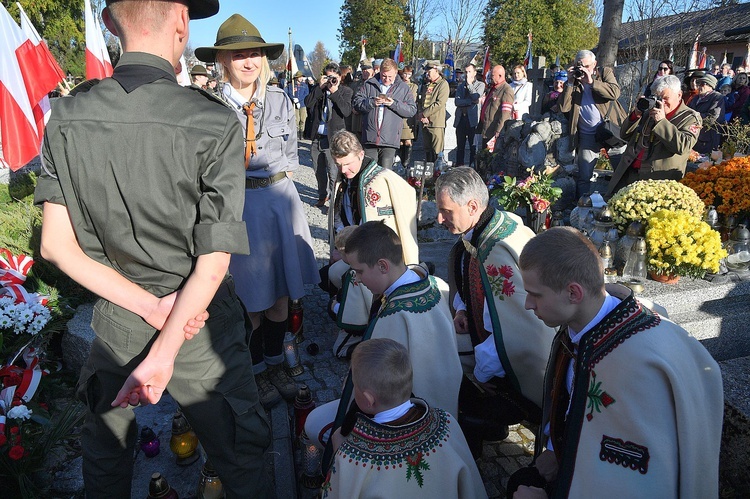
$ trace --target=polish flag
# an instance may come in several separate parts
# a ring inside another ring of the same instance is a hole
[[[92,12],[90,0],[85,0],[85,22],[86,44],[86,79],[93,79],[95,78],[100,79],[108,77],[112,75],[113,69],[102,33],[98,21]]]
[[[491,70],[491,64],[489,46],[487,46],[486,49],[482,65],[483,69],[482,73],[486,82],[487,76]]]
[[[55,60],[46,44],[36,30],[20,4],[17,2],[19,10],[21,22],[21,28],[25,36],[33,43],[34,47],[35,53],[29,57],[22,58],[36,72],[34,78],[26,78],[26,85],[28,90],[30,81],[37,85],[44,80],[43,89],[48,87],[54,80],[54,86],[45,92],[39,103],[43,116],[43,123],[46,124],[50,115],[50,106],[48,94],[58,83],[65,80],[65,75],[56,60]],[[40,137],[42,136],[43,125],[39,123],[39,118],[34,110]],[[29,90],[30,101],[33,105],[35,95]],[[40,78],[40,72],[45,76]],[[19,63],[22,61],[19,55]]]
[[[39,103],[59,82],[55,73],[46,63],[40,65],[39,54],[33,42],[27,38],[2,4],[0,4],[0,138],[3,154],[0,163],[14,171],[19,169],[38,155],[43,131],[44,113]]]

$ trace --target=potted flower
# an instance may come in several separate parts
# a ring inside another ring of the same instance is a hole
[[[695,191],[676,181],[670,180],[642,180],[629,185],[619,190],[609,201],[608,205],[613,213],[613,219],[621,234],[625,231],[630,223],[636,221],[645,221],[656,212],[663,209],[675,211],[684,211],[698,218],[702,216],[704,205],[700,198]]]
[[[719,213],[725,216],[733,216],[742,219],[750,217],[750,157],[737,157],[725,161],[717,165],[708,166],[687,174],[680,182],[694,190],[706,206],[714,205]]]
[[[536,232],[542,231],[549,207],[562,195],[562,189],[553,186],[553,181],[550,175],[545,172],[536,172],[532,169],[528,169],[529,174],[526,178],[519,180],[513,177],[500,175],[493,176],[488,185],[490,196],[496,199],[498,203],[505,211],[514,212],[521,208],[525,209],[527,225]]]
[[[646,232],[646,241],[648,249],[648,267],[653,279],[665,282],[683,276],[702,278],[707,272],[718,273],[720,260],[726,257],[727,253],[722,247],[719,233],[698,217],[684,211],[662,210],[657,211],[648,218],[648,228]]]

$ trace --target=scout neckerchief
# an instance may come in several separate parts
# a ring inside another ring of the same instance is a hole
[[[245,167],[248,170],[250,158],[257,153],[257,148],[253,114],[254,109],[256,104],[254,100],[251,102],[243,104],[242,108],[247,118],[246,130]]]

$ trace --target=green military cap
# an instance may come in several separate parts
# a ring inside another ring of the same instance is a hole
[[[302,72],[298,70],[294,75],[293,77],[294,79],[302,77],[303,79],[305,76]]]
[[[190,19],[201,19],[211,17],[217,13],[219,9],[219,0],[187,0],[187,4],[189,11],[189,15]],[[106,4],[110,5],[118,0],[106,0]]]
[[[201,65],[194,65],[190,71],[190,74],[196,76],[200,75],[205,76],[209,76],[209,75],[205,66]]]
[[[284,44],[278,43],[267,43],[261,36],[257,28],[240,14],[234,14],[222,24],[218,30],[215,45],[211,47],[202,47],[195,49],[195,55],[199,60],[206,61],[215,61],[218,50],[234,50],[258,48],[263,49],[268,59],[272,60],[276,59],[281,55],[284,48]]]

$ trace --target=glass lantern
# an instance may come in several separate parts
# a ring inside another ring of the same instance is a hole
[[[300,360],[296,336],[291,331],[287,331],[284,336],[283,347],[284,362],[287,373],[291,376],[297,376],[303,373],[304,369]]]
[[[184,415],[178,410],[174,415],[172,425],[172,435],[170,441],[170,448],[177,457],[177,464],[183,466],[187,466],[193,463],[200,457],[196,451],[198,444],[198,439]]]
[[[594,224],[593,230],[589,233],[588,237],[597,248],[601,247],[604,241],[608,241],[612,247],[616,247],[619,236],[618,232],[614,224],[613,217],[611,210],[605,205],[599,213]]]
[[[615,254],[615,267],[620,270],[624,268],[634,244],[636,243],[639,237],[645,237],[646,224],[641,221],[634,221],[629,224],[624,236],[620,238],[617,244]]]
[[[635,292],[642,292],[644,288],[644,284],[647,276],[647,245],[644,237],[639,237],[632,247],[623,270],[623,284],[631,288]]]
[[[587,193],[578,200],[577,205],[570,213],[570,225],[580,230],[583,230],[583,224],[588,214],[592,209],[593,206],[591,198]]]
[[[316,489],[322,485],[323,481],[321,470],[322,451],[311,442],[304,431],[303,432],[300,439],[300,443],[302,447],[302,457],[303,461],[302,466],[302,474],[300,481],[305,488]]]
[[[732,232],[729,239],[725,244],[725,248],[728,254],[726,258],[726,266],[729,271],[740,272],[744,272],[750,270],[750,232],[744,224],[739,224]]]
[[[200,480],[197,489],[196,497],[199,499],[223,499],[225,495],[221,481],[217,473],[209,461],[206,461],[202,467]]]

